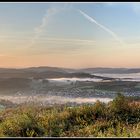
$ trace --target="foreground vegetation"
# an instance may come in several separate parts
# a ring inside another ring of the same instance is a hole
[[[59,105],[61,106],[46,107],[34,105],[23,105],[18,107],[6,109],[0,112],[0,136],[3,137],[140,137],[140,106],[139,101],[135,101],[131,98],[127,98],[120,94],[112,101],[107,104],[98,101],[93,105],[82,105],[73,107],[65,106]]]

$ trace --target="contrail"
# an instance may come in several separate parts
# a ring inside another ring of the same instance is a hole
[[[125,43],[112,31],[106,27],[96,21],[96,20],[89,16],[84,12],[80,10],[78,10],[83,16],[91,22],[94,23],[107,32],[112,35],[112,37],[122,45],[125,45]]]
[[[31,41],[31,42],[28,47],[32,47],[36,42],[37,38],[38,40],[40,36],[44,30],[48,23],[51,17],[58,12],[58,9],[54,8],[51,8],[47,10],[46,11],[43,17],[40,25],[33,30],[35,30],[34,35],[34,36]]]

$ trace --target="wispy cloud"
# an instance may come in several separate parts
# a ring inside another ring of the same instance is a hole
[[[121,5],[125,6],[128,6],[134,13],[139,15],[140,13],[140,3],[138,2],[127,2],[129,3],[123,2],[104,2],[102,3],[109,7],[113,7],[114,8],[116,6],[123,6]]]
[[[4,57],[9,55],[4,54],[0,54],[0,57]]]
[[[91,47],[93,50],[93,46],[96,46],[96,41],[92,40],[75,39],[71,38],[47,38],[45,39],[41,38],[38,42],[40,45],[40,47],[30,47],[30,51],[28,48],[28,51],[29,53],[37,55],[38,54],[44,54],[49,53],[50,55],[50,53],[54,54],[58,53],[56,54],[63,54],[61,53],[66,54],[66,53],[73,54],[78,54],[80,52],[91,50]],[[47,43],[47,48],[46,46]]]
[[[48,9],[47,9],[43,17],[42,16],[41,24],[39,26],[35,27],[34,32],[35,30],[34,35],[34,36],[31,40],[31,42],[28,47],[32,47],[36,42],[37,38],[38,40],[39,38],[43,32],[50,20],[52,16],[56,14],[60,9],[54,8],[50,8]]]
[[[88,15],[84,12],[80,10],[78,10],[83,16],[91,22],[94,23],[107,32],[117,41],[122,45],[125,45],[125,43],[118,37],[116,33],[115,33],[111,30],[98,22],[93,18]]]
[[[140,14],[140,3],[138,2],[133,2],[131,5],[131,6],[133,10],[136,14]]]
[[[83,39],[69,38],[43,38],[43,36],[40,40],[41,42],[44,41],[59,42],[65,42],[69,43],[72,42],[72,43],[74,42],[77,43],[75,42],[80,43],[94,43],[97,41],[93,40]]]
[[[103,2],[103,4],[107,5],[107,6],[116,6],[116,5],[120,4],[120,2]],[[122,3],[122,2],[121,3]]]

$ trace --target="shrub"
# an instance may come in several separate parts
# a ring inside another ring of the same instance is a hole
[[[1,123],[1,128],[0,126],[1,131],[5,136],[16,137],[28,137],[43,136],[43,135],[45,132],[43,128],[37,124],[37,120],[32,118],[34,118],[30,113],[30,115],[25,113],[26,114],[15,114],[11,117],[9,117]]]
[[[77,106],[70,108],[67,106],[58,106],[56,105],[52,107],[30,106],[24,105],[11,109],[7,109],[4,111],[0,112],[0,136],[3,137],[47,137],[104,137],[129,137],[140,136],[139,129],[140,131],[140,106],[129,101],[123,95],[119,94],[113,101],[108,104],[102,103],[98,101],[93,105],[85,105]]]
[[[128,120],[129,115],[131,110],[130,109],[128,100],[125,98],[126,97],[121,94],[117,94],[119,95],[109,104],[110,106],[108,108],[108,113],[107,111],[108,115],[108,116],[110,120],[110,117],[114,119],[116,118],[121,121],[125,121]]]
[[[106,108],[105,104],[99,101],[96,101],[96,102],[93,106],[92,108],[93,114],[94,119],[97,120],[95,119],[105,118],[106,116]]]

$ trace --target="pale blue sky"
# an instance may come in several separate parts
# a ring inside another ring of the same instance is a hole
[[[57,66],[78,68],[83,67],[140,67],[139,61],[140,59],[139,53],[140,49],[140,3],[95,3],[90,3],[0,3],[0,58],[0,67],[17,67],[38,66],[42,65]],[[84,13],[82,14],[78,11],[80,10]]]

